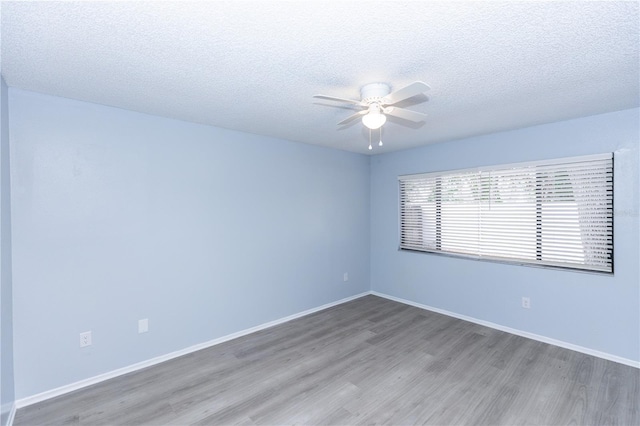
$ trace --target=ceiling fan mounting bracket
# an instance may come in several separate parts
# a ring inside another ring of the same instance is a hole
[[[388,95],[391,91],[390,85],[383,83],[371,83],[366,85],[361,88],[361,98],[362,102],[368,105],[375,103],[381,103],[383,98]]]

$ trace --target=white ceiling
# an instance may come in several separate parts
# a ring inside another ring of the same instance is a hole
[[[397,89],[418,79],[432,86],[427,95],[404,102],[402,106],[429,114],[421,126],[390,119],[384,127],[384,148],[374,147],[373,154],[471,136],[639,106],[639,2],[397,2],[391,1],[237,2],[2,2],[2,73],[9,86],[200,123],[368,154],[368,134],[359,119],[343,127],[335,125],[353,111],[311,98],[315,93],[359,99],[359,87],[370,82],[387,82]]]

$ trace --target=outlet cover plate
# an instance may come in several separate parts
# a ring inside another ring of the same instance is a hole
[[[91,331],[87,331],[87,332],[80,333],[80,347],[84,347],[92,345],[92,335]]]

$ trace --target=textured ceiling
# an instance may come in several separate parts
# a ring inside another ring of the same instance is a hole
[[[427,95],[403,102],[402,106],[429,114],[426,122],[416,125],[391,118],[384,127],[382,148],[375,146],[373,154],[476,135],[639,106],[639,2],[409,2],[331,1],[303,2],[2,2],[2,6],[2,73],[9,86],[200,123],[368,154],[368,134],[359,119],[343,127],[335,124],[352,113],[348,106],[330,107],[332,103],[311,98],[315,93],[358,99],[360,86],[372,82],[386,82],[396,89],[419,79],[432,86]]]

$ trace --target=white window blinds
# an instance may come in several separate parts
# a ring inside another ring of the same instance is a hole
[[[400,192],[400,249],[445,253],[477,258],[606,272],[613,272],[613,155],[609,154],[464,170],[404,176],[399,176]]]

